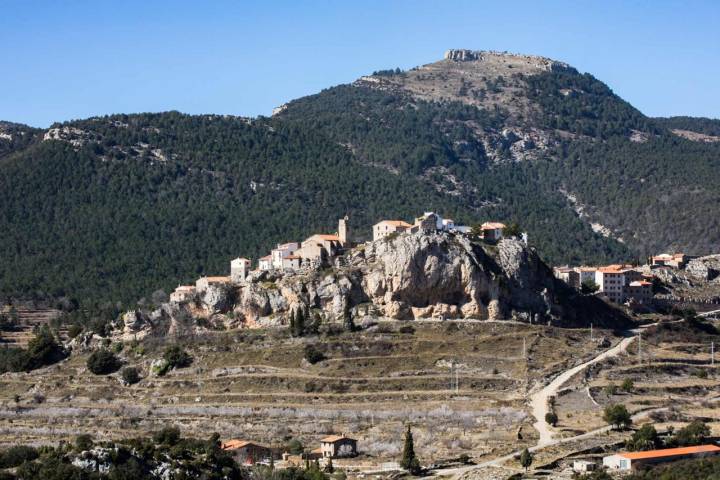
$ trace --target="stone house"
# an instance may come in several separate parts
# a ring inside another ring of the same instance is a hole
[[[205,276],[207,277],[202,277],[196,281],[196,291],[199,293],[203,292],[208,289],[209,286],[217,286],[230,284],[232,282],[231,277],[227,276],[213,276],[209,277]]]
[[[626,288],[626,298],[637,303],[646,304],[650,302],[653,298],[652,287],[652,283],[645,280],[637,280],[629,283]]]
[[[373,226],[373,241],[376,241],[394,233],[402,233],[412,228],[412,225],[401,220],[384,220],[377,223]]]
[[[247,277],[251,268],[251,262],[248,258],[240,257],[231,261],[230,276],[232,281],[235,283],[243,282]]]
[[[237,439],[232,439],[221,443],[221,449],[230,452],[238,464],[250,466],[259,463],[269,463],[274,456],[273,450],[269,447],[255,442]]]
[[[659,255],[652,257],[652,266],[667,266],[679,269],[684,268],[688,261],[689,261],[689,257],[682,253],[671,254],[664,253]]]
[[[427,232],[435,232],[443,229],[443,219],[437,214],[433,212],[425,212],[421,217],[416,218],[413,226],[411,230],[413,233],[418,231]]]
[[[332,435],[321,439],[321,450],[323,458],[344,458],[357,456],[357,440],[351,438],[342,434],[340,435]]]
[[[564,267],[554,267],[553,270],[555,277],[563,281],[570,286],[576,288],[580,288],[580,276],[578,272],[573,268],[566,266]]]
[[[170,302],[177,303],[181,303],[189,301],[193,298],[196,292],[196,287],[191,285],[184,286],[179,286],[171,293],[169,298]]]
[[[506,225],[502,223],[498,222],[486,222],[481,225],[482,237],[484,240],[491,241],[498,241],[503,238],[503,231],[506,227]]]

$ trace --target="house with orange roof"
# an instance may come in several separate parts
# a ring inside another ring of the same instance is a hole
[[[412,225],[402,220],[383,220],[373,225],[373,241],[376,241],[395,233],[402,233],[408,231],[412,226]]]
[[[622,303],[624,299],[625,283],[624,266],[615,264],[598,268],[595,273],[595,282],[599,288],[599,292],[601,292],[612,301],[618,303]]]
[[[688,256],[682,253],[676,253],[672,254],[664,253],[652,257],[652,266],[667,266],[675,268],[682,268],[686,265],[689,260]]]
[[[230,452],[238,464],[250,466],[259,463],[269,463],[274,456],[273,449],[265,445],[250,441],[238,439],[230,439],[221,443],[221,449]]]
[[[340,435],[331,435],[321,439],[321,450],[323,458],[344,458],[357,456],[357,440],[349,437],[347,437],[344,433]]]
[[[631,300],[636,303],[645,304],[651,301],[653,296],[652,289],[653,284],[651,282],[644,280],[638,280],[634,281],[631,281],[627,286],[626,296],[628,300]]]
[[[272,268],[281,270],[285,268],[291,268],[294,266],[294,262],[290,261],[288,262],[284,260],[291,256],[299,258],[295,253],[300,247],[299,242],[289,242],[291,243],[279,244],[276,248],[271,251],[271,258]],[[299,262],[297,262],[297,266],[299,269]]]
[[[506,227],[506,225],[502,223],[498,222],[486,222],[481,225],[482,239],[490,241],[498,241],[503,238],[503,231]]]
[[[626,452],[608,456],[603,458],[603,465],[607,468],[613,470],[620,470],[624,471],[637,469],[645,466],[685,459],[701,458],[720,454],[720,447],[713,445],[701,445],[699,446],[685,447],[655,450],[635,452]]]

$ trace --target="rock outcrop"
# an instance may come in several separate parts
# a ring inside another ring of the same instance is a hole
[[[597,326],[622,327],[628,322],[622,313],[594,297],[583,296],[556,279],[534,250],[516,239],[505,239],[494,245],[475,242],[463,234],[445,233],[416,233],[399,235],[360,246],[335,259],[334,265],[296,272],[276,273],[255,273],[244,283],[224,291],[202,296],[197,304],[181,307],[169,315],[190,311],[195,318],[216,319],[223,316],[233,320],[224,322],[226,326],[243,326],[280,325],[288,323],[289,314],[301,308],[325,323],[353,321],[357,325],[371,322],[379,318],[406,320],[434,318],[439,319],[515,320],[563,326],[577,326],[593,323]]]

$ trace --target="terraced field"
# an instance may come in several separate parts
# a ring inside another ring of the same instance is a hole
[[[332,432],[343,432],[358,438],[363,460],[377,462],[396,460],[402,446],[402,433],[406,424],[413,424],[417,449],[424,462],[456,457],[464,452],[475,458],[500,454],[522,445],[534,445],[537,436],[526,403],[527,392],[545,378],[595,355],[603,349],[588,340],[588,332],[505,322],[387,322],[360,332],[293,338],[284,330],[249,330],[215,333],[183,340],[194,359],[192,366],[161,377],[148,375],[151,362],[161,356],[163,339],[124,347],[121,354],[126,364],[138,366],[146,377],[135,386],[122,386],[118,375],[94,376],[85,367],[88,353],[77,348],[71,357],[60,364],[28,374],[13,373],[0,376],[0,439],[5,443],[45,443],[71,439],[79,433],[92,433],[97,439],[141,435],[172,423],[197,436],[207,436],[216,431],[224,437],[241,437],[278,445],[295,436],[314,449],[320,437]],[[313,344],[327,358],[312,365],[303,358],[306,344]]]

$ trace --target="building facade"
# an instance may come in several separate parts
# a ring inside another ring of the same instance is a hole
[[[232,439],[221,443],[221,449],[230,452],[233,456],[237,463],[244,465],[253,465],[257,463],[269,463],[274,454],[273,450],[269,447],[255,442],[236,439]]]
[[[713,445],[700,445],[702,446],[685,447],[647,451],[620,453],[603,458],[603,465],[610,470],[622,470],[620,471],[635,470],[645,466],[685,459],[706,457],[720,454],[720,447]]]
[[[231,272],[230,276],[232,281],[235,283],[243,282],[247,277],[250,271],[251,267],[251,262],[248,258],[239,257],[231,261],[230,272]]]
[[[376,241],[395,233],[402,233],[408,231],[412,226],[412,225],[401,220],[384,220],[379,222],[373,226],[373,241]]]
[[[321,439],[321,450],[323,458],[344,458],[357,456],[357,440],[351,438],[342,434],[340,435],[332,435]]]

